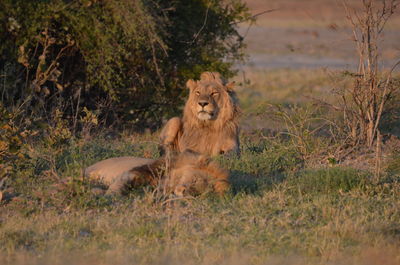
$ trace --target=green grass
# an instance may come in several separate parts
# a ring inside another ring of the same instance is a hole
[[[28,166],[9,183],[17,197],[0,205],[0,257],[3,264],[227,264],[360,264],[378,264],[384,258],[390,257],[392,264],[399,260],[400,186],[399,175],[392,172],[378,182],[374,181],[369,173],[341,167],[313,169],[307,168],[290,142],[271,140],[258,140],[242,136],[242,157],[217,158],[220,163],[231,170],[232,191],[223,198],[210,195],[164,204],[148,189],[135,190],[126,197],[113,197],[99,196],[89,192],[93,184],[80,177],[81,168],[103,158],[125,155],[156,155],[155,136],[145,136],[130,140],[96,138],[89,141],[75,140],[61,148],[46,151],[56,153],[53,169],[41,148],[32,154]],[[370,259],[370,255],[377,256],[377,263]]]
[[[349,192],[354,189],[357,190],[363,190],[368,184],[372,183],[369,175],[350,168],[334,167],[335,168],[330,168],[314,170],[306,170],[301,172],[296,176],[290,178],[288,182],[294,190],[302,194],[334,194],[340,192]]]

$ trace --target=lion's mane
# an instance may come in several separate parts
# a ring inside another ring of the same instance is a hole
[[[241,112],[238,103],[236,95],[233,89],[233,83],[228,83],[223,79],[219,73],[211,72],[204,72],[198,81],[190,80],[187,82],[187,86],[190,90],[189,96],[184,108],[183,118],[176,117],[169,120],[163,129],[160,136],[162,144],[174,151],[182,152],[186,150],[191,150],[199,153],[213,156],[221,153],[234,152],[239,153],[239,141],[238,136],[239,132],[238,121]],[[215,113],[215,118],[208,120],[199,119],[196,112],[199,102],[199,96],[208,99],[207,104],[214,105]],[[218,100],[213,100],[212,93],[218,93]],[[200,95],[200,90],[203,93],[208,95]],[[206,93],[210,91],[210,96]]]

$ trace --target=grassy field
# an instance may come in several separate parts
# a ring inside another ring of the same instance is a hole
[[[69,145],[46,151],[57,155],[50,159],[39,147],[31,155],[30,163],[21,167],[21,176],[5,191],[16,196],[2,201],[0,210],[0,248],[2,264],[228,264],[399,264],[400,176],[400,156],[393,156],[385,173],[378,178],[369,172],[334,165],[316,168],[307,167],[295,146],[286,141],[268,140],[252,135],[242,136],[242,158],[219,158],[220,162],[231,171],[232,191],[223,198],[207,195],[196,198],[167,202],[150,189],[137,189],[125,197],[108,197],[94,194],[91,190],[94,184],[80,177],[81,168],[106,157],[125,155],[156,156],[155,135],[134,137],[110,140],[99,136],[91,141],[71,141]]]
[[[398,140],[384,144],[379,175],[376,171],[376,157],[373,150],[359,150],[349,163],[338,158],[339,143],[326,130],[315,134],[313,129],[321,125],[318,115],[328,112],[315,107],[315,98],[335,103],[336,97],[332,90],[348,83],[342,75],[342,68],[334,70],[320,66],[310,67],[308,63],[291,68],[255,62],[250,59],[250,65],[242,66],[235,79],[240,102],[243,109],[241,141],[241,157],[221,157],[215,158],[230,171],[231,191],[223,198],[208,194],[194,198],[168,200],[149,188],[132,190],[127,197],[110,197],[96,194],[92,189],[98,185],[82,177],[82,169],[100,160],[112,157],[128,155],[157,158],[157,133],[138,134],[106,132],[79,138],[69,137],[41,142],[32,142],[24,147],[25,163],[18,163],[18,177],[6,181],[1,189],[0,210],[0,264],[163,264],[313,264],[400,265],[400,145]],[[324,36],[330,32],[329,25],[336,23],[345,32],[341,10],[331,1],[301,1],[288,0],[276,1],[248,0],[254,14],[270,8],[283,9],[260,17],[257,27],[260,31],[248,32],[248,54],[258,56],[304,56],[349,59],[352,50],[345,44],[343,49],[333,49],[324,42],[335,39],[337,35]],[[399,29],[397,16],[389,26],[391,39],[387,44],[385,59],[390,60],[399,55],[395,41]]]

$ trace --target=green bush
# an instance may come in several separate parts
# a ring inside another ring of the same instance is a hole
[[[16,162],[22,160],[20,159],[25,158],[24,145],[25,140],[32,132],[28,130],[24,130],[15,123],[15,119],[18,117],[17,113],[12,114],[7,111],[0,102],[0,181],[9,175],[14,173],[17,167]]]
[[[185,93],[184,82],[189,78],[197,77],[204,70],[219,71],[228,78],[233,74],[231,67],[234,61],[242,58],[243,39],[236,30],[236,22],[250,19],[246,5],[240,0],[216,1],[211,0],[173,1],[123,0],[119,1],[89,0],[70,1],[66,0],[45,1],[4,0],[0,2],[0,64],[3,104],[10,110],[23,106],[26,116],[31,122],[35,118],[49,122],[58,109],[76,132],[80,116],[85,115],[84,106],[90,111],[96,111],[101,120],[109,124],[123,124],[143,126],[158,126],[161,120],[176,113],[179,109],[170,107],[181,103]]]

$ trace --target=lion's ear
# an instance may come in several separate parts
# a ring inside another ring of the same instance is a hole
[[[230,82],[226,84],[225,87],[228,92],[232,92],[234,91],[235,83],[236,82]]]
[[[191,90],[193,90],[196,86],[196,81],[192,80],[194,79],[189,79],[186,84],[186,87]]]

